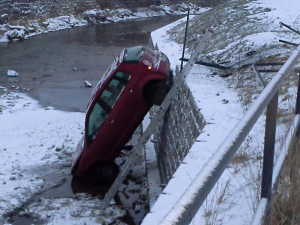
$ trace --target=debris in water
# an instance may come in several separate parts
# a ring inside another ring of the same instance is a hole
[[[15,77],[19,76],[19,73],[13,70],[8,70],[7,72],[7,76],[11,77]]]
[[[89,81],[85,81],[84,84],[85,87],[87,88],[91,88],[92,86],[92,85]]]

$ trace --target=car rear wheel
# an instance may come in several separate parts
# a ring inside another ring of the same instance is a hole
[[[91,168],[91,172],[92,176],[102,182],[111,182],[115,179],[119,172],[119,168],[117,164],[113,162],[96,162]]]
[[[151,105],[161,105],[169,90],[170,90],[170,86],[164,82],[160,81],[154,81],[156,82],[151,82],[147,84],[144,88],[143,93],[144,98],[150,106]]]

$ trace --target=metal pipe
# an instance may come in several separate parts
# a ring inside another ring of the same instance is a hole
[[[268,63],[255,63],[255,65],[256,67],[261,66],[279,66],[280,65],[281,66],[285,63],[279,62],[272,62],[274,63],[270,62]]]
[[[297,96],[296,101],[295,114],[300,114],[300,71],[298,74],[298,83]]]
[[[277,74],[278,70],[274,69],[260,69],[262,70],[258,70],[258,72],[263,73],[275,73],[276,72]]]
[[[284,26],[294,32],[300,35],[300,32],[292,28],[288,25],[281,22],[280,23],[279,22],[280,26]]]
[[[186,42],[188,29],[189,23],[189,18],[190,10],[188,7],[188,11],[186,24],[185,33],[183,46],[182,57],[183,59],[185,55]],[[181,61],[180,73],[182,71],[183,67],[183,61]]]
[[[285,139],[285,141],[281,148],[280,153],[276,162],[273,169],[273,175],[272,184],[273,190],[277,185],[278,179],[284,163],[284,161],[288,153],[288,151],[290,147],[293,142],[297,132],[300,126],[300,115],[298,114],[296,115],[295,116],[293,122],[291,125],[287,135]]]
[[[164,225],[168,225],[172,224],[181,225],[191,224],[190,223],[212,189],[233,157],[236,152],[256,122],[267,105],[271,100],[278,90],[286,75],[296,63],[299,58],[300,47],[298,47],[289,58],[269,84],[267,86],[258,98],[244,116],[229,134],[213,155],[203,167],[203,168],[197,175],[185,192],[173,207],[162,220],[159,224]]]
[[[233,69],[233,67],[231,66],[223,66],[216,63],[210,63],[198,60],[195,64],[203,65],[206,66],[214,68],[216,68],[224,70]],[[184,58],[180,58],[179,60],[186,62],[190,59]]]
[[[291,42],[283,40],[280,39],[279,42],[283,43],[294,46],[298,46],[300,45],[292,42]]]
[[[257,77],[258,77],[261,84],[265,89],[266,86],[258,70],[257,69],[255,64],[253,64],[252,67],[254,70]]]

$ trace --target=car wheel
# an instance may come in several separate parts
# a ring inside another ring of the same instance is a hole
[[[161,105],[163,101],[170,89],[170,86],[164,82],[160,81],[155,81],[157,82],[151,82],[147,84],[144,88],[143,93],[144,98],[149,105]]]
[[[94,164],[91,169],[92,176],[101,181],[102,182],[111,182],[115,179],[119,172],[119,168],[117,164],[113,162],[98,162]]]

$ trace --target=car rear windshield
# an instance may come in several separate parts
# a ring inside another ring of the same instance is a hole
[[[136,47],[127,48],[124,61],[126,63],[135,63],[139,62],[139,61],[143,55],[143,47],[141,46],[134,46]]]
[[[96,101],[92,109],[88,119],[88,127],[87,131],[88,135],[90,141],[93,141],[96,137],[97,134],[104,122],[107,118],[113,107],[119,98],[130,78],[130,74],[126,72],[117,72],[113,78],[108,84]]]

